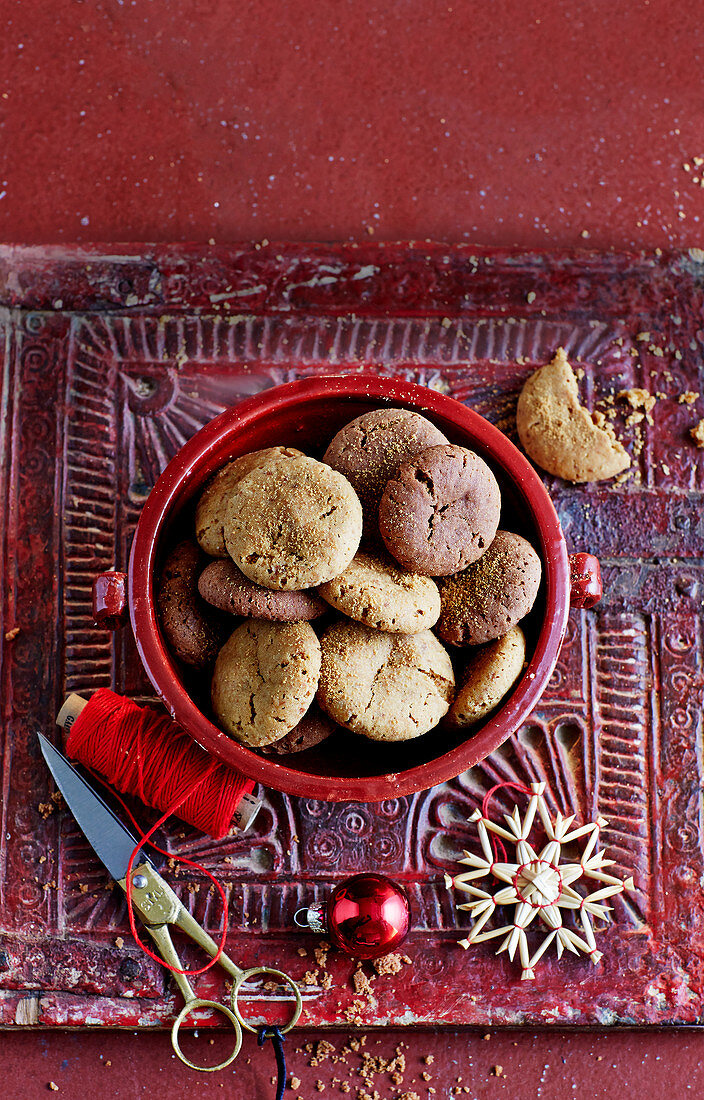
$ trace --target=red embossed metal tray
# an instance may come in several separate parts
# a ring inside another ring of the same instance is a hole
[[[140,700],[150,694],[129,630],[109,637],[91,625],[90,590],[96,572],[125,566],[137,517],[151,486],[172,455],[200,426],[247,394],[336,365],[400,375],[458,397],[515,438],[515,401],[525,377],[561,344],[584,373],[583,389],[592,405],[608,411],[618,390],[640,386],[659,396],[652,420],[626,425],[624,403],[614,423],[633,456],[632,475],[620,485],[571,486],[546,478],[571,550],[588,550],[601,558],[606,594],[595,610],[571,613],[567,637],[547,691],[527,725],[481,765],[429,791],[380,803],[333,804],[268,792],[251,834],[215,843],[175,822],[166,843],[205,862],[225,884],[231,911],[230,955],[278,965],[307,980],[304,1024],[337,1024],[354,1015],[368,1024],[699,1023],[704,985],[702,806],[704,452],[693,446],[687,429],[704,415],[704,398],[680,404],[680,394],[704,392],[701,252],[657,256],[514,253],[427,245],[80,248],[0,248],[0,339],[3,439],[2,756],[0,860],[0,1023],[166,1027],[178,1002],[164,971],[131,944],[123,906],[69,815],[50,808],[48,775],[39,758],[36,729],[48,731],[63,693],[109,685]],[[604,835],[620,875],[634,875],[636,892],[614,900],[615,924],[599,937],[604,957],[596,968],[584,959],[545,960],[531,983],[488,943],[464,952],[455,943],[468,923],[442,882],[474,835],[467,818],[488,788],[501,779],[545,780],[551,808],[610,820]],[[405,882],[416,916],[407,951],[413,965],[374,981],[374,995],[355,1008],[351,960],[329,956],[333,985],[326,990],[312,958],[313,939],[293,927],[293,913],[360,869],[377,869]],[[220,920],[217,897],[189,874],[174,882],[201,922],[215,930]],[[218,993],[219,974],[211,970],[198,985]]]

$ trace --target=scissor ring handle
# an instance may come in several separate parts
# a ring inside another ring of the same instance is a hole
[[[280,983],[287,985],[293,992],[295,999],[295,1003],[290,1019],[283,1025],[279,1026],[279,1031],[284,1034],[294,1027],[300,1016],[303,1007],[300,989],[293,979],[283,971],[265,966],[249,968],[239,976],[233,985],[231,996],[232,1010],[236,1015],[242,1027],[252,1033],[258,1033],[258,1027],[250,1024],[241,1014],[238,1003],[239,993],[244,982],[255,976],[262,975],[270,976],[278,979]]]
[[[175,1020],[172,1027],[171,1038],[174,1051],[180,1060],[191,1069],[203,1072],[214,1072],[224,1069],[234,1061],[240,1050],[242,1042],[242,1029],[240,1021],[236,1012],[224,1004],[205,999],[195,998],[188,1001]],[[206,1008],[224,1015],[233,1026],[236,1038],[236,1043],[233,1051],[225,1061],[213,1066],[203,1066],[195,1064],[186,1057],[182,1051],[179,1042],[179,1032],[183,1023],[193,1010],[199,1008]]]

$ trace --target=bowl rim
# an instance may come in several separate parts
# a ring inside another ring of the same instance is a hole
[[[539,475],[512,442],[490,422],[455,398],[404,379],[356,372],[351,374],[324,374],[274,386],[223,411],[186,442],[163,471],[142,508],[133,539],[128,570],[128,603],[136,647],[149,679],[171,715],[201,747],[249,777],[281,792],[331,801],[375,801],[412,794],[451,779],[482,760],[509,738],[531,713],[552,675],[566,630],[569,607],[569,568],[566,544],[555,508]],[[526,503],[539,537],[545,584],[545,612],[531,661],[505,703],[477,732],[441,756],[401,771],[361,777],[327,777],[295,769],[254,752],[225,734],[200,711],[181,684],[171,657],[163,644],[157,620],[153,583],[158,546],[164,526],[206,457],[221,444],[223,437],[242,429],[270,411],[331,398],[374,399],[445,418],[459,430],[480,438],[491,458],[509,476]]]

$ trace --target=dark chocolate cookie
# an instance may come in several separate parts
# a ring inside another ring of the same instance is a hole
[[[531,610],[536,598],[541,578],[541,562],[533,547],[520,535],[500,530],[489,548],[480,559],[461,572],[446,578],[441,585],[442,612],[436,630],[443,640],[456,646],[481,644],[502,636]]]
[[[459,446],[445,444],[430,448],[403,464],[384,489],[379,508],[379,530],[388,549],[398,562],[410,571],[430,576],[446,576],[462,570],[480,557],[493,541],[498,527],[501,505],[499,486],[489,466],[474,452]]]
[[[163,630],[171,650],[183,663],[203,669],[213,662],[226,635],[226,631],[215,615],[200,598],[197,585],[198,575],[204,558],[196,544],[187,539],[174,547],[165,560],[158,585],[157,600]]]
[[[340,727],[320,709],[314,702],[305,715],[289,734],[274,742],[261,747],[260,752],[270,755],[286,755],[304,751],[321,743]]]
[[[319,597],[314,590],[280,591],[268,589],[248,579],[232,561],[218,560],[210,563],[202,573],[198,581],[198,592],[209,604],[218,609],[239,616],[284,622],[311,621],[328,611],[327,603]]]
[[[380,408],[360,416],[341,429],[334,437],[328,447],[323,460],[348,478],[361,500],[365,519],[365,530],[376,530],[376,512],[385,484],[395,473],[401,464],[430,447],[447,442],[446,437],[429,421],[413,411],[396,408]]]

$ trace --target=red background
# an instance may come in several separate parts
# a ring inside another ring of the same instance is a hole
[[[394,0],[289,0],[198,0],[81,2],[77,0],[0,0],[0,239],[9,242],[284,239],[321,240],[424,238],[546,248],[584,244],[591,248],[700,246],[704,196],[694,158],[704,155],[701,18],[698,6],[684,1],[518,0]],[[462,1077],[471,1097],[649,1096],[702,1094],[698,1033],[545,1034],[415,1035],[408,1031],[367,1042],[389,1053],[400,1040],[411,1044],[405,1087],[427,1097],[417,1053],[433,1052],[438,1100]],[[272,1095],[273,1055],[248,1045],[233,1076],[194,1077],[173,1062],[166,1035],[22,1033],[2,1036],[0,1066],[11,1097],[45,1096],[51,1079],[65,1096],[82,1098],[94,1087],[105,1097],[131,1098],[165,1087],[171,1096]],[[290,1040],[290,1066],[304,1084],[289,1096],[315,1097],[315,1081],[350,1075],[336,1066],[309,1067]],[[385,1077],[375,1084],[383,1100],[400,1092]],[[491,1076],[492,1065],[503,1065],[505,1077]]]

